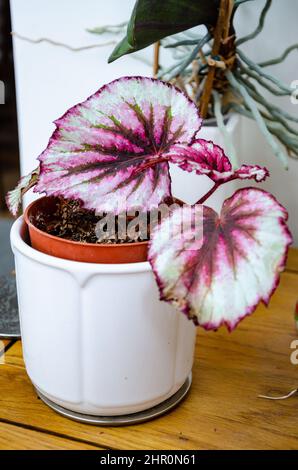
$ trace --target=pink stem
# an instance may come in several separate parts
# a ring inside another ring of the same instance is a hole
[[[216,182],[206,194],[195,203],[198,204],[203,204],[217,189],[222,183],[218,182]]]
[[[149,168],[153,167],[154,165],[166,162],[170,161],[168,160],[170,159],[165,157],[161,157],[159,158],[153,159],[146,162],[141,165],[141,168],[139,168],[135,169],[133,174],[136,175],[140,173]]]

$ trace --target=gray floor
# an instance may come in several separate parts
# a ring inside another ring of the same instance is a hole
[[[10,228],[14,220],[4,219],[0,219],[0,276],[5,275],[12,271],[14,267],[13,255],[11,251],[9,237]]]
[[[20,335],[19,318],[16,291],[15,277],[13,273],[14,267],[14,262],[13,255],[11,251],[9,238],[10,228],[13,222],[12,220],[0,218],[0,338],[18,338]]]

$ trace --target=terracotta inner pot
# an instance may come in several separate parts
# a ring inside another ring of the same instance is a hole
[[[147,260],[148,246],[148,241],[117,244],[98,244],[77,242],[51,235],[37,228],[34,224],[34,218],[40,213],[51,215],[56,211],[57,205],[57,198],[42,197],[29,205],[26,209],[24,214],[24,218],[29,230],[29,234],[32,247],[37,250],[46,254],[56,257],[80,262],[113,264],[132,263],[143,262]]]

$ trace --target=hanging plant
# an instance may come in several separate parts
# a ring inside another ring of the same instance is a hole
[[[156,42],[154,70],[158,77],[171,82],[187,93],[198,106],[202,117],[215,117],[226,141],[229,137],[224,128],[224,115],[235,112],[255,120],[265,138],[284,167],[288,167],[288,157],[298,158],[297,117],[284,111],[263,96],[262,89],[276,96],[290,96],[294,93],[292,88],[267,72],[266,68],[271,65],[282,63],[291,52],[298,49],[298,43],[288,47],[281,56],[258,64],[251,60],[240,47],[246,42],[254,39],[262,31],[272,0],[267,0],[261,13],[257,27],[247,36],[238,38],[233,22],[236,11],[242,4],[253,0],[217,0],[206,2],[202,1],[180,0],[155,1],[137,0],[128,24],[126,37],[116,46],[109,59],[110,62],[126,54],[132,53]],[[159,46],[171,49],[174,53],[174,64],[167,69],[158,64]],[[196,25],[205,25],[206,34],[201,36],[187,30]]]

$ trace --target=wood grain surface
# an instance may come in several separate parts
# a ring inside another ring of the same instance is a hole
[[[5,364],[0,366],[0,449],[142,449],[298,449],[298,396],[282,401],[274,401],[257,398],[260,394],[283,395],[298,386],[298,366],[291,363],[291,342],[298,337],[294,322],[294,309],[298,296],[298,250],[291,250],[287,271],[282,276],[280,286],[272,298],[269,309],[261,305],[253,315],[242,322],[232,334],[223,329],[213,332],[198,331],[191,391],[183,403],[170,413],[153,421],[143,424],[118,428],[89,426],[73,422],[62,417],[51,410],[38,399],[25,370],[22,355],[21,341],[13,344],[5,354]]]

